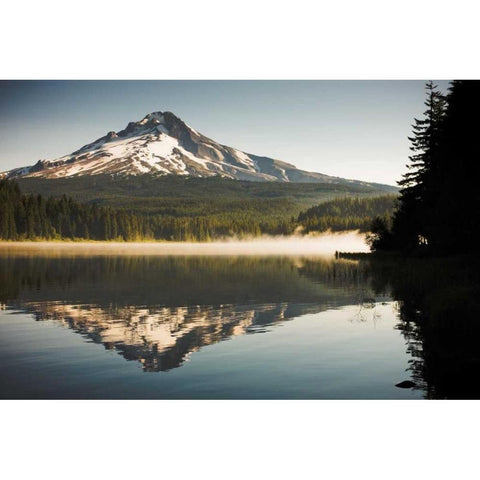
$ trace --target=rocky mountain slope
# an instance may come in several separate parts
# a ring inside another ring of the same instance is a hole
[[[137,175],[142,174],[164,175],[171,174],[196,177],[209,177],[215,175],[240,180],[295,182],[309,182],[364,185],[375,185],[364,182],[344,179],[298,169],[294,165],[270,158],[251,154],[220,144],[196,131],[171,112],[154,112],[145,116],[141,121],[129,123],[125,129],[118,132],[111,131],[104,136],[68,155],[53,160],[39,160],[35,165],[11,170],[3,174],[10,178],[27,177],[60,178],[86,175],[107,174]]]

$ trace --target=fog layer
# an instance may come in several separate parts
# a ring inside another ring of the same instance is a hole
[[[336,251],[351,252],[367,252],[368,248],[365,242],[365,235],[355,231],[336,233],[328,233],[311,236],[271,237],[262,237],[249,240],[226,240],[217,242],[201,243],[177,242],[53,242],[0,242],[0,252],[36,253],[86,255],[195,255],[331,255]]]

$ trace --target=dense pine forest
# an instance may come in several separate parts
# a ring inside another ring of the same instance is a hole
[[[397,208],[391,218],[377,217],[371,227],[372,234],[369,239],[373,251],[400,251],[409,254],[422,252],[429,255],[472,254],[477,250],[476,234],[480,229],[480,218],[478,211],[480,200],[480,189],[478,183],[478,162],[480,158],[480,148],[478,140],[478,113],[480,106],[480,81],[459,81],[452,82],[447,95],[443,95],[432,82],[427,83],[426,108],[423,119],[415,119],[411,141],[412,155],[408,166],[409,170],[399,183],[401,189]]]
[[[143,209],[137,207],[134,200],[128,210],[126,204],[115,208],[95,201],[81,203],[65,195],[55,197],[38,194],[22,194],[19,183],[8,180],[0,180],[0,238],[8,240],[33,240],[37,239],[54,240],[70,239],[134,241],[144,240],[203,241],[231,237],[242,238],[263,235],[288,235],[301,231],[307,233],[315,231],[360,229],[364,232],[375,214],[388,215],[392,208],[395,196],[391,195],[369,198],[345,197],[325,202],[297,215],[298,205],[289,203],[286,198],[246,198],[234,199],[229,196],[212,201],[210,190],[208,199],[196,202],[194,198],[173,198],[162,207],[157,198],[153,198],[154,209],[146,202]],[[264,189],[261,193],[275,193],[278,186],[274,185],[270,192]],[[194,182],[195,187],[202,182]]]
[[[37,177],[21,178],[17,180],[23,193],[59,197],[65,194],[82,203],[92,203],[152,215],[156,214],[178,216],[199,216],[236,213],[270,216],[296,216],[303,210],[325,201],[348,196],[364,198],[398,192],[397,188],[383,185],[357,184],[261,182],[234,180],[220,177],[200,178],[176,175],[158,176],[146,174],[142,175],[95,175],[48,179]]]
[[[40,239],[100,239],[105,240],[114,239],[133,240],[151,236],[148,223],[145,218],[123,211],[115,211],[108,207],[99,207],[95,205],[81,204],[64,195],[59,198],[46,198],[40,195],[23,195],[17,183],[9,180],[0,180],[0,238],[9,240]]]
[[[308,233],[313,231],[325,231],[329,229],[333,231],[356,230],[363,232],[369,232],[373,219],[379,216],[389,219],[393,212],[396,198],[393,194],[372,198],[363,198],[347,197],[326,202],[310,208],[299,214],[298,221],[303,228],[304,233]]]

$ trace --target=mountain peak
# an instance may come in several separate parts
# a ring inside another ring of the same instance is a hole
[[[55,178],[86,175],[107,174],[136,175],[141,174],[164,175],[170,174],[199,177],[219,176],[241,180],[296,182],[349,183],[368,184],[364,182],[356,182],[298,169],[293,165],[270,158],[251,154],[220,144],[196,131],[173,113],[168,111],[155,111],[144,116],[142,120],[129,122],[125,128],[118,132],[110,131],[104,136],[80,148],[72,153],[56,159],[38,161],[34,166],[19,168],[4,173],[8,177],[18,177],[29,176]]]

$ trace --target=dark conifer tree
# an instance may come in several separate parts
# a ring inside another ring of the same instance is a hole
[[[480,107],[480,80],[458,80],[451,83],[448,96],[448,107],[443,124],[441,139],[437,159],[431,173],[431,180],[435,187],[429,221],[431,228],[432,243],[440,253],[470,253],[477,250],[477,235],[480,228],[480,192],[479,181],[480,143],[478,139],[480,123],[479,117]]]
[[[411,163],[407,166],[409,170],[398,183],[401,188],[397,211],[394,215],[392,225],[392,238],[394,248],[410,251],[429,241],[429,232],[427,219],[432,208],[432,197],[435,189],[431,178],[435,163],[438,159],[438,153],[443,121],[446,108],[446,99],[437,89],[433,82],[426,83],[427,97],[425,102],[426,108],[423,119],[414,119],[413,136],[409,138],[413,154],[409,158]]]
[[[480,217],[478,210],[480,203],[480,189],[478,184],[480,155],[480,143],[477,139],[479,128],[478,112],[480,111],[480,81],[461,81],[453,81],[446,99],[438,92],[433,84],[427,84],[428,94],[426,105],[425,119],[415,121],[412,143],[411,172],[407,173],[400,183],[402,188],[398,206],[393,218],[391,231],[387,232],[376,223],[375,228],[383,232],[386,239],[390,238],[392,242],[384,241],[377,234],[376,243],[371,247],[412,251],[417,249],[423,243],[425,250],[433,254],[475,253],[477,249],[477,233],[480,229]]]

